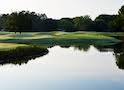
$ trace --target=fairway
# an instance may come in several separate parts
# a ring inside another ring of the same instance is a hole
[[[20,47],[29,46],[25,44],[21,44],[11,43],[0,43],[0,50],[8,50],[13,49],[19,47]]]
[[[119,40],[114,38],[107,34],[105,36],[105,33],[98,33],[76,32],[26,32],[19,34],[21,33],[16,33],[16,34],[13,32],[0,32],[0,50],[3,50],[15,48],[20,46],[35,45],[39,45],[44,47],[48,47],[56,45],[78,45],[91,44],[91,45],[93,44],[101,46],[108,45],[112,45],[117,43],[121,41]]]

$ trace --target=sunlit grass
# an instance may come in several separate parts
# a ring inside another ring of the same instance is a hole
[[[31,33],[24,33],[20,34],[10,33],[7,32],[5,35],[5,33],[1,35],[0,33],[0,40],[13,39],[33,39],[48,38],[61,38],[76,39],[114,39],[112,37],[105,35],[94,33],[74,33],[60,32],[47,32],[49,33],[45,32],[41,33],[42,32],[38,33],[39,32]]]
[[[18,47],[27,46],[29,46],[25,44],[21,44],[11,43],[0,43],[0,50],[7,50],[17,48]]]
[[[65,34],[67,35],[62,35],[59,37],[56,38],[64,38],[77,39],[114,39],[111,37],[103,35],[99,35],[89,34]]]
[[[66,44],[71,45],[79,44],[83,44],[87,43],[101,45],[109,45],[114,44],[120,42],[120,40],[114,38],[109,36],[110,35],[105,35],[105,33],[100,33],[102,34],[98,33],[84,32],[57,32],[53,31],[55,32],[29,32],[29,33],[27,32],[23,33],[19,34],[21,33],[16,33],[16,34],[12,32],[8,33],[10,32],[0,32],[0,49],[5,48],[5,49],[8,48],[12,48],[16,47],[20,45],[32,45],[30,44],[40,45],[38,44],[45,46],[62,45]],[[5,46],[7,47],[4,47],[4,43],[6,43]]]

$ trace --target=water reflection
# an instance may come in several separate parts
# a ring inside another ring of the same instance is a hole
[[[25,64],[28,63],[29,60],[36,59],[38,57],[40,57],[45,55],[49,52],[48,51],[47,49],[34,46],[30,46],[28,47],[19,47],[15,49],[6,51],[0,51],[0,63],[1,65],[10,64],[21,65],[25,63]]]
[[[65,45],[59,47],[66,48],[74,47],[75,50],[83,51],[82,50],[86,52],[89,50],[91,45],[89,44],[84,44],[78,45],[74,44],[76,45],[65,46],[67,45],[63,46]]]
[[[13,50],[5,51],[0,51],[0,63],[1,65],[10,64],[21,65],[25,63],[26,64],[29,62],[27,61],[34,59],[34,60],[39,57],[41,57],[47,54],[48,54],[48,50],[47,48],[45,49],[33,46],[34,47],[18,48]],[[76,44],[76,42],[74,46],[74,44],[72,45],[71,45],[64,43],[64,45],[58,45],[62,48],[68,48],[73,47],[75,51],[76,50],[83,52],[87,52],[89,51],[91,46],[95,47],[99,52],[99,53],[106,52],[113,52],[114,57],[115,55],[116,65],[117,65],[119,69],[124,69],[124,43],[120,43],[115,45],[111,45],[99,46],[95,44],[87,43],[82,43],[78,44],[80,43]],[[48,48],[52,48],[55,46],[52,46]]]
[[[115,48],[114,46],[114,53],[116,58],[116,62],[117,66],[121,69],[124,69],[124,43],[120,43],[122,44],[117,44]]]
[[[1,54],[2,52],[0,53],[1,57],[0,62],[3,58],[5,61],[1,63],[5,65],[0,68],[0,83],[1,85],[0,90],[124,90],[124,81],[123,77],[124,75],[124,71],[120,69],[123,69],[123,59],[121,58],[123,55],[124,50],[123,48],[124,44],[123,43],[115,45],[100,46],[91,44],[86,44],[82,43],[84,44],[72,45],[63,45],[57,46],[42,50],[40,48],[34,47],[33,49],[31,48],[25,49],[27,48],[20,49],[16,51],[10,52],[6,54]],[[17,54],[18,57],[13,57],[12,53],[15,52],[14,54]],[[32,59],[33,56],[36,56],[34,61],[30,59]],[[22,65],[18,67],[17,64],[18,64]],[[42,55],[46,55],[43,58]],[[116,64],[116,61],[118,66],[117,68]],[[11,63],[15,65],[12,65],[8,63]],[[24,63],[28,63],[29,64],[22,64]],[[29,60],[31,60],[32,61],[28,62]],[[24,57],[21,59],[19,58]],[[7,65],[4,64],[8,64],[10,65]],[[49,49],[49,54],[48,52]],[[31,58],[26,58],[29,57]],[[118,67],[120,68],[119,70]]]
[[[122,42],[114,45],[110,45],[102,46],[92,45],[93,46],[100,52],[102,53],[103,52],[113,52],[114,57],[115,55],[116,65],[117,65],[119,69],[124,69],[124,42]],[[65,48],[74,47],[75,51],[76,50],[87,52],[90,48],[91,44],[90,46],[90,44],[81,44],[83,45],[78,45],[66,46],[62,46],[60,47]]]

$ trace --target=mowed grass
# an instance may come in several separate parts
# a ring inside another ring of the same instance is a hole
[[[3,51],[4,49],[4,51],[17,48],[18,47],[24,47],[29,46],[25,44],[21,44],[11,43],[0,43],[0,51]]]
[[[119,40],[109,36],[102,33],[101,34],[99,33],[95,33],[79,32],[32,32],[18,33],[15,34],[14,32],[0,32],[0,44],[1,42],[0,47],[1,49],[4,48],[4,42],[7,49],[8,48],[13,48],[17,47],[21,45],[30,45],[28,44],[33,45],[31,44],[36,45],[50,46],[57,45],[66,45],[85,44],[85,43],[99,45],[110,45],[115,44],[121,41]]]
[[[3,33],[5,32],[0,32],[0,40],[15,39],[36,39],[47,38],[51,38],[66,39],[115,39],[115,38],[108,36],[104,34],[105,35],[101,34],[97,33],[99,34],[96,33],[81,33],[81,32],[79,33],[75,32],[77,33],[73,32],[75,33],[70,32],[72,33],[62,32],[41,32],[27,33],[29,32],[23,33],[22,34],[16,33],[17,34],[10,32],[11,33],[7,32]]]

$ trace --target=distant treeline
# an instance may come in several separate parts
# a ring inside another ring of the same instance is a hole
[[[17,12],[13,12],[10,14],[4,14],[0,15],[0,30],[2,31],[19,32],[41,32],[58,31],[64,31],[68,32],[79,31],[89,31],[106,32],[123,32],[124,30],[124,6],[122,6],[119,10],[117,15],[108,15],[104,14],[100,15],[93,21],[88,15],[84,16],[77,17],[71,18],[63,18],[58,20],[50,18],[47,17],[46,14],[38,14],[34,12],[25,11]]]

